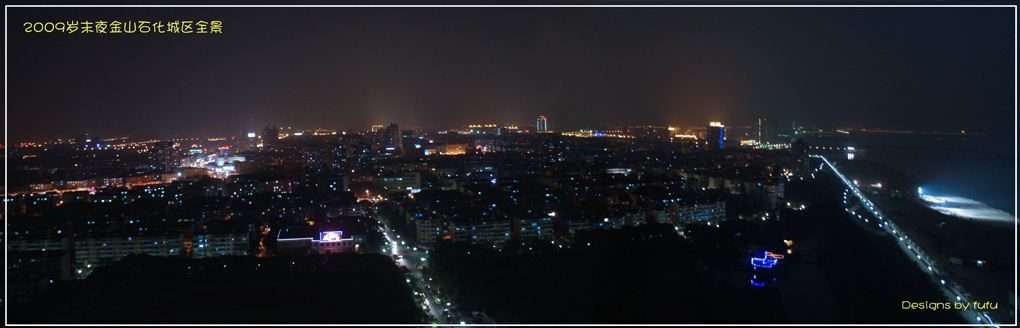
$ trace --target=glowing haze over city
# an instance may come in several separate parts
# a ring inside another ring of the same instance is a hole
[[[1016,6],[925,7],[926,1],[897,7],[781,6],[482,6],[112,7],[8,6],[4,164],[5,324],[394,324],[432,326],[587,324],[894,324],[1016,325]]]

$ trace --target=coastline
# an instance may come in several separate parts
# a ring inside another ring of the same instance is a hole
[[[1010,304],[1011,294],[1015,288],[1014,256],[1015,252],[1014,236],[1016,221],[1010,222],[976,219],[946,214],[930,207],[918,193],[919,181],[911,176],[895,170],[887,164],[873,161],[845,160],[838,164],[839,168],[848,179],[858,180],[862,192],[870,193],[869,199],[908,236],[929,253],[940,268],[972,294],[971,299],[1000,303],[999,309],[988,312],[1000,322],[1011,322],[1014,317]],[[881,183],[881,188],[874,187],[875,183]]]
[[[1016,168],[1015,145],[1012,137],[1002,138],[991,136],[971,136],[967,137],[951,136],[903,135],[864,135],[866,136],[803,138],[810,146],[843,148],[854,147],[853,159],[848,159],[847,153],[841,150],[816,150],[811,153],[823,155],[835,162],[872,162],[882,164],[899,175],[912,178],[910,191],[923,186],[926,194],[979,202],[983,205],[1016,216]]]

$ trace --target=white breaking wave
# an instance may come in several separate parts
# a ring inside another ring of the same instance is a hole
[[[922,194],[921,198],[925,200],[928,206],[944,214],[967,218],[988,220],[1006,222],[1015,222],[1016,218],[1007,212],[994,208],[988,206],[980,202],[966,198],[954,196],[937,196]]]

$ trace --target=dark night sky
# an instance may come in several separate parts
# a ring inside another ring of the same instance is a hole
[[[223,136],[240,131],[251,117],[257,127],[276,124],[305,128],[367,128],[371,124],[451,128],[470,123],[512,123],[529,126],[539,114],[547,116],[553,129],[622,124],[701,126],[714,119],[729,125],[748,125],[759,115],[787,127],[791,120],[821,128],[857,126],[927,130],[966,130],[1012,136],[1014,129],[1014,8],[114,8],[10,8],[8,12],[8,129],[13,142],[86,133],[103,136],[168,137],[174,135]],[[24,33],[25,21],[101,20],[222,20],[223,35],[81,35]]]

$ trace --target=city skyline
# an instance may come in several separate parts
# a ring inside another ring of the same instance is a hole
[[[488,122],[527,125],[542,114],[555,120],[549,128],[564,130],[597,126],[650,124],[700,126],[712,120],[750,126],[760,116],[774,123],[803,122],[826,128],[853,126],[926,131],[973,131],[1005,136],[1014,132],[1011,78],[1012,13],[1002,8],[309,8],[232,10],[223,8],[112,8],[11,8],[12,24],[22,21],[101,19],[105,16],[180,19],[185,15],[224,21],[224,34],[200,36],[133,36],[27,33],[12,26],[9,75],[8,137],[14,142],[87,133],[105,136],[124,135],[165,138],[175,135],[217,135],[241,129],[249,119],[267,124],[347,129],[391,122],[428,129]],[[144,55],[112,50],[124,47],[145,50]],[[43,115],[60,120],[38,120]]]
[[[791,136],[794,131],[811,133],[858,132],[914,134],[970,135],[1001,137],[981,130],[962,130],[958,129],[938,130],[908,130],[877,126],[860,126],[822,127],[809,123],[790,121],[791,125],[777,126],[775,122],[769,121],[760,136],[758,121],[766,118],[756,118],[753,124],[734,124],[726,122],[705,122],[701,125],[651,124],[619,125],[604,124],[598,125],[571,125],[567,123],[571,128],[556,129],[555,125],[539,131],[536,123],[530,126],[513,123],[491,124],[438,125],[431,128],[424,128],[418,125],[404,125],[396,122],[378,123],[360,127],[340,128],[320,125],[306,126],[290,126],[278,124],[266,124],[192,134],[172,133],[168,131],[150,132],[139,135],[108,135],[82,129],[77,133],[65,132],[59,134],[30,139],[12,140],[11,146],[30,144],[41,142],[69,142],[79,137],[141,141],[146,140],[179,140],[201,138],[216,139],[226,137],[242,137],[253,133],[259,138],[261,133],[270,128],[280,131],[286,131],[285,136],[300,136],[304,133],[311,133],[331,131],[339,134],[372,132],[375,127],[390,124],[399,124],[401,130],[445,133],[449,131],[459,131],[477,126],[506,127],[524,133],[530,133],[542,131],[571,134],[580,131],[598,131],[620,129],[631,127],[656,127],[681,129],[705,134],[706,125],[715,123],[726,124],[727,129],[740,129],[751,134],[743,136],[760,142],[759,137]],[[723,139],[738,140],[727,135]]]
[[[806,324],[1015,325],[1017,308],[1016,5],[964,6],[926,0],[898,6],[795,5],[641,6],[344,6],[7,6],[4,160],[5,292],[0,293],[8,324],[407,324],[411,325],[688,324]]]

